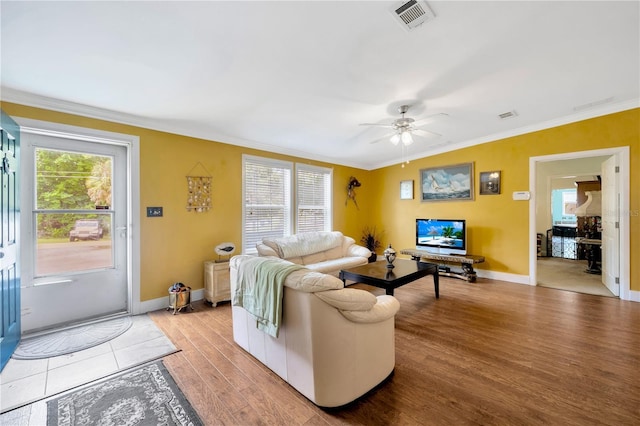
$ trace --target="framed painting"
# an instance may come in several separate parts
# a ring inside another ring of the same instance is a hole
[[[412,180],[405,180],[400,182],[400,199],[407,199],[409,200],[414,198],[414,181]]]
[[[480,172],[480,182],[479,195],[497,195],[501,193],[501,171],[493,171],[489,172]]]
[[[449,201],[474,200],[474,184],[473,179],[474,175],[473,166],[473,162],[454,165],[420,169],[421,195],[421,202],[444,201]]]

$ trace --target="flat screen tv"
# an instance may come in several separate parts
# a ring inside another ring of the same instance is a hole
[[[461,219],[424,219],[420,218],[416,220],[416,249],[425,251],[436,254],[452,254],[465,255],[467,251],[466,221]]]

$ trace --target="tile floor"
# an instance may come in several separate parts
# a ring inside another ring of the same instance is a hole
[[[0,416],[0,424],[33,424],[17,419],[23,415],[19,410],[12,414],[13,409],[137,365],[163,356],[176,351],[175,345],[156,327],[154,322],[146,314],[132,317],[132,327],[121,335],[110,341],[86,350],[52,358],[35,360],[21,360],[11,359],[0,374],[0,413],[6,413]]]
[[[600,275],[586,273],[587,265],[587,260],[577,260],[549,257],[542,257],[537,259],[537,283],[539,286],[588,294],[611,297],[615,297],[613,293],[602,283],[602,276]]]

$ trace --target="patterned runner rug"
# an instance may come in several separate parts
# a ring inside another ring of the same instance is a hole
[[[199,417],[160,360],[107,378],[100,382],[89,385],[53,399],[47,402],[47,426],[60,425],[190,425],[198,426],[203,424]]]
[[[108,341],[126,332],[132,326],[132,319],[128,316],[124,316],[119,318],[74,327],[37,336],[23,338],[12,356],[15,359],[34,359],[49,358],[76,352],[96,346]]]

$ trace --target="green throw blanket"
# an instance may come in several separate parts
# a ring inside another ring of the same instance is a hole
[[[257,328],[277,338],[281,321],[282,313],[283,288],[286,277],[292,272],[304,268],[303,266],[280,260],[260,257],[247,259],[238,265],[237,280],[232,302],[233,306],[240,306],[257,318]]]

